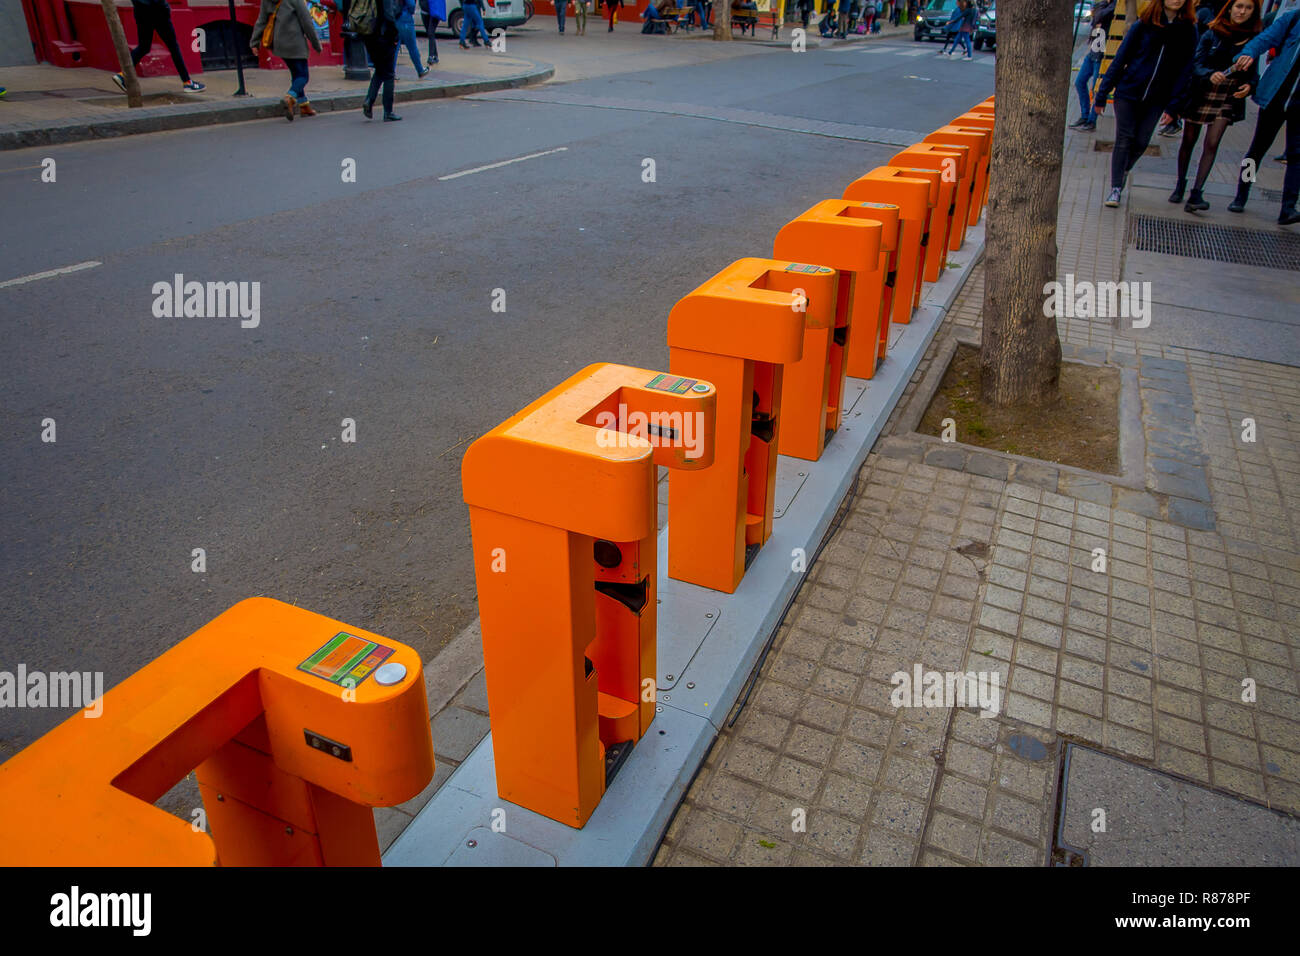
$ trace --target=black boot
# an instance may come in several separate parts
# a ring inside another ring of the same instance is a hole
[[[1239,213],[1243,212],[1249,196],[1251,186],[1249,182],[1239,181],[1235,198],[1227,207],[1228,212]]]
[[[1202,198],[1202,189],[1193,188],[1184,207],[1186,212],[1194,212],[1209,209],[1211,205]]]
[[[1173,191],[1167,200],[1171,203],[1179,203],[1184,201],[1184,194],[1187,182],[1186,178],[1179,178]]]
[[[1295,205],[1291,205],[1282,209],[1279,215],[1278,222],[1281,225],[1290,225],[1300,222],[1300,212]]]

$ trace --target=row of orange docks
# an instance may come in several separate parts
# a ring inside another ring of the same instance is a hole
[[[668,315],[668,371],[596,363],[571,377],[471,444],[462,463],[462,490],[470,514],[498,796],[571,827],[583,827],[606,790],[613,752],[625,752],[648,732],[656,714],[657,468],[669,468],[668,575],[731,595],[772,531],[777,455],[816,462],[841,426],[845,376],[870,379],[886,358],[891,328],[911,322],[925,284],[937,281],[985,207],[994,122],[991,97],[781,227],[768,258],[740,258],[681,299]],[[0,864],[13,865],[379,865],[380,851],[371,808],[397,805],[418,795],[433,779],[434,757],[421,659],[411,647],[277,601],[257,597],[240,603],[105,694],[97,720],[79,713],[0,766]],[[210,832],[152,805],[192,769],[196,771]]]

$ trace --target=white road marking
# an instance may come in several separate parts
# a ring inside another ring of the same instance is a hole
[[[927,49],[914,49],[912,50],[903,50],[899,51],[898,55],[903,56],[912,56],[912,57],[925,55],[931,53],[931,51]]]
[[[88,261],[61,268],[0,281],[0,288],[18,285],[93,268],[103,264],[98,261]]]
[[[439,177],[439,181],[446,181],[469,175],[552,154],[568,150],[566,146],[530,154],[495,163],[469,169]]]

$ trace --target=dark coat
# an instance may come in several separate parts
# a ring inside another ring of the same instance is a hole
[[[1251,35],[1224,36],[1213,30],[1206,30],[1200,37],[1191,67],[1190,81],[1185,84],[1183,93],[1178,101],[1170,104],[1170,112],[1180,115],[1188,115],[1194,110],[1203,94],[1214,88],[1210,78],[1216,72],[1226,73],[1240,54]],[[1232,73],[1232,79],[1248,83],[1252,92],[1257,88],[1259,80],[1258,66],[1256,62],[1246,73]],[[1232,122],[1240,122],[1246,118],[1246,97],[1229,99]],[[1236,89],[1241,83],[1234,83],[1232,90]]]
[[[1115,57],[1096,90],[1095,103],[1103,107],[1112,93],[1116,98],[1162,105],[1182,97],[1188,67],[1196,50],[1197,32],[1195,23],[1180,19],[1159,27],[1152,27],[1139,19],[1128,29]]]

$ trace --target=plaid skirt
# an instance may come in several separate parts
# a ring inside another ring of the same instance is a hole
[[[1230,125],[1234,120],[1234,105],[1230,98],[1231,92],[1237,88],[1234,84],[1225,83],[1218,86],[1209,85],[1202,91],[1190,113],[1185,117],[1185,121],[1197,124],[1208,124],[1219,118],[1226,118]]]

